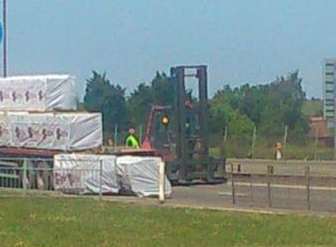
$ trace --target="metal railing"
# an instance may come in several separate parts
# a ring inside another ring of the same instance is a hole
[[[73,168],[69,169],[63,168],[52,168],[52,160],[46,160],[38,159],[39,160],[30,159],[18,160],[12,159],[9,161],[0,160],[0,188],[9,190],[12,189],[21,190],[25,193],[32,190],[41,191],[58,191],[69,194],[82,194],[86,192],[85,189],[87,181],[94,182],[99,189],[96,193],[102,196],[103,181],[102,162],[100,162],[98,168],[82,169],[84,168]]]
[[[17,190],[26,194],[33,191],[43,191],[62,192],[62,194],[74,194],[81,195],[85,194],[98,195],[101,200],[104,193],[109,195],[121,193],[132,194],[131,188],[128,188],[128,179],[121,176],[128,176],[128,174],[118,175],[116,165],[112,168],[107,166],[112,165],[109,164],[104,168],[102,159],[88,159],[72,160],[68,158],[64,160],[64,164],[55,168],[53,164],[55,160],[51,159],[17,158],[4,158],[0,158],[0,189],[8,191]],[[157,181],[158,187],[158,193],[159,201],[162,202],[165,200],[165,171],[164,164],[162,161],[159,165]],[[67,164],[74,162],[75,164],[80,161],[81,166],[76,165],[69,168]],[[58,163],[61,164],[63,160],[57,159]]]
[[[308,165],[296,167],[293,166],[293,175],[290,175],[290,168],[286,167],[286,171],[284,174],[280,167],[271,165],[265,166],[264,173],[259,172],[255,174],[251,174],[241,173],[239,166],[234,167],[233,163],[229,164],[230,170],[229,175],[232,199],[232,204],[237,207],[250,208],[288,209],[301,210],[330,211],[336,211],[336,175],[336,166],[312,166]]]

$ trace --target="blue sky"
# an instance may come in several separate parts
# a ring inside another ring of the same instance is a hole
[[[122,85],[131,91],[138,83],[151,80],[157,70],[169,71],[171,65],[204,63],[209,65],[209,85],[211,94],[225,84],[236,86],[246,83],[256,84],[273,80],[277,76],[299,68],[304,79],[303,86],[309,96],[322,97],[321,70],[322,60],[327,57],[336,57],[336,34],[334,30],[336,1],[330,0],[164,0],[8,0],[9,50],[9,74],[70,73],[79,77],[78,90],[81,94],[85,87],[85,79],[89,77],[91,70],[106,71],[111,81]]]

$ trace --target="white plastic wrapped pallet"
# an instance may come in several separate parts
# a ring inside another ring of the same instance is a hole
[[[100,155],[78,154],[60,154],[54,156],[54,188],[57,190],[72,193],[90,193],[98,194],[100,191],[100,163],[102,163],[102,193],[119,193],[120,185],[119,187],[116,171],[116,156],[110,155]]]
[[[0,78],[0,111],[39,111],[68,110],[76,110],[77,106],[77,97],[75,87],[75,77],[68,75],[36,75],[34,76],[17,76],[2,78]]]
[[[100,113],[40,113],[18,112],[0,112],[0,146],[19,147],[57,150],[74,151],[90,149],[98,147],[102,145],[102,121]]]
[[[59,154],[54,156],[54,189],[66,192],[95,193],[99,193],[99,176],[100,162],[102,162],[102,172],[103,176],[102,185],[102,193],[118,193],[120,192],[133,193],[139,196],[159,196],[159,167],[162,160],[157,157],[144,157],[124,156],[118,157],[111,155],[68,154]],[[172,192],[171,184],[165,176],[165,186],[164,191],[166,196],[170,196]]]
[[[122,185],[126,186],[125,190],[126,189],[130,189],[134,193],[141,197],[144,196],[155,196],[159,195],[159,170],[160,162],[162,162],[162,159],[158,157],[152,157],[130,156],[122,156],[117,158],[117,173],[121,180]],[[170,196],[172,191],[170,181],[165,177],[165,189],[164,189],[166,196]]]

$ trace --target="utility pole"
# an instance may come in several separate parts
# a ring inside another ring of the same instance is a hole
[[[7,0],[3,0],[3,77],[7,77]]]

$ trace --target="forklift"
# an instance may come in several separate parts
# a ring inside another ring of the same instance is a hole
[[[165,106],[153,105],[147,120],[146,129],[142,145],[143,149],[154,150],[161,156],[166,163],[167,174],[170,181],[174,184],[185,185],[189,185],[197,183],[205,183],[209,184],[225,182],[225,157],[217,159],[210,157],[209,152],[208,108],[207,69],[206,65],[189,66],[182,66],[172,67],[170,71],[170,82],[174,84],[175,101],[173,106]],[[197,97],[190,97],[186,90],[186,79],[191,77],[197,80],[198,92]],[[164,134],[158,135],[155,126],[159,117],[161,126],[164,126]]]

